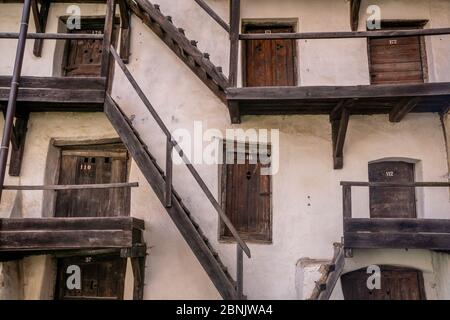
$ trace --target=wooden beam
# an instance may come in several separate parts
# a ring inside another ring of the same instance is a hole
[[[229,82],[231,87],[237,87],[238,75],[239,49],[239,44],[240,22],[240,0],[230,0],[230,59]]]
[[[20,176],[21,169],[26,139],[27,127],[29,116],[28,112],[26,114],[18,116],[16,118],[13,130],[12,140],[15,140],[15,143],[12,143],[12,148],[10,156],[10,160],[9,173],[10,176]]]
[[[58,89],[72,89],[76,88],[78,90],[84,89],[95,90],[105,90],[106,84],[106,79],[101,77],[45,77],[25,76],[20,77],[20,88],[35,88]],[[10,88],[11,76],[0,76],[0,87]]]
[[[33,19],[34,19],[36,31],[38,33],[45,33],[46,29],[48,15],[50,4],[50,0],[41,0],[41,6],[39,10],[38,5],[38,0],[32,0],[31,4],[32,4]],[[34,43],[33,54],[37,57],[41,57],[43,45],[43,39],[36,39]]]
[[[354,218],[352,219],[344,219],[344,232],[393,232],[402,233],[400,232],[409,233],[450,233],[450,219],[427,219],[405,218]]]
[[[398,104],[392,109],[389,115],[389,121],[392,122],[399,122],[410,112],[417,106],[420,101],[420,97],[408,97],[400,100]]]
[[[359,15],[361,3],[361,0],[351,0],[350,3],[350,22],[351,30],[353,31],[357,31],[358,29],[359,19]]]
[[[256,87],[234,88],[227,88],[227,100],[277,100],[332,99],[341,99],[350,98],[354,99],[371,98],[413,97],[429,96],[450,95],[450,82],[440,82],[438,83],[402,84],[376,85],[338,86],[315,86],[293,87],[284,86],[282,87]]]
[[[318,300],[329,300],[334,289],[343,271],[345,263],[345,259],[344,250],[341,245],[335,245],[335,255],[333,259],[329,274],[324,284],[324,289],[319,293]]]
[[[133,300],[143,300],[144,295],[145,267],[145,262],[146,258],[145,256],[143,257],[134,257],[130,258],[134,278],[133,291]]]
[[[325,39],[363,38],[392,37],[424,36],[446,35],[450,33],[450,28],[436,28],[432,29],[423,29],[401,30],[388,30],[366,31],[353,31],[331,32],[315,32],[293,33],[275,33],[267,34],[263,33],[259,34],[241,34],[239,37],[240,40],[272,40],[291,39],[302,40]]]
[[[230,26],[203,0],[194,0],[201,8],[205,10],[205,12],[213,18],[223,29],[229,33],[230,31]]]
[[[110,47],[112,43],[112,37],[114,25],[114,21],[116,4],[116,0],[107,0],[106,7],[106,12],[104,29],[103,38],[102,50],[101,71],[101,76],[108,78],[110,69]]]
[[[130,25],[131,12],[126,0],[119,0],[119,5],[121,21],[120,46],[120,57],[125,64],[129,63],[130,49],[131,23]]]
[[[60,40],[64,39],[81,40],[101,40],[105,37],[101,34],[91,34],[69,33],[27,33],[26,39],[49,39]],[[0,39],[19,39],[19,33],[13,32],[0,32]]]
[[[386,182],[368,182],[348,181],[341,181],[340,184],[342,186],[366,187],[450,187],[450,182],[398,182],[394,183]]]
[[[344,107],[341,112],[340,119],[331,119],[332,131],[333,156],[334,169],[343,169],[343,151],[350,113],[347,107]]]
[[[15,186],[9,185],[4,185],[3,189],[6,190],[74,190],[97,189],[105,189],[120,188],[124,188],[139,187],[137,182],[132,183],[118,183],[96,184],[88,184],[66,185],[19,185]]]
[[[228,107],[230,115],[231,123],[233,124],[237,124],[241,123],[241,118],[240,114],[239,105],[236,101],[229,101],[228,103]]]

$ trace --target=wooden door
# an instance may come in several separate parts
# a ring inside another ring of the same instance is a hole
[[[256,155],[247,155],[244,164],[226,164],[226,178],[225,212],[239,233],[244,239],[256,241],[271,241],[271,188],[269,175],[261,175],[262,164],[254,161],[250,161],[251,157],[256,157]],[[231,232],[225,227],[222,236],[232,238]]]
[[[369,192],[370,196],[370,214],[372,218],[416,218],[416,206],[415,189],[408,187],[371,187]],[[369,164],[369,182],[409,183],[415,182],[414,164],[401,161],[387,161]]]
[[[408,37],[372,38],[368,41],[369,52],[371,84],[389,84],[412,83],[423,83],[425,78],[426,61],[422,38],[419,36],[412,36]]]
[[[248,40],[245,46],[245,65],[244,82],[246,87],[276,86],[292,86],[296,85],[295,52],[295,40]],[[293,32],[293,27],[246,27],[246,33],[288,33]]]
[[[126,260],[114,255],[94,255],[92,256],[75,257],[60,259],[58,261],[57,287],[56,298],[60,300],[109,300],[123,299],[125,275],[126,269]],[[66,282],[71,273],[67,273],[68,267],[74,265],[79,266],[81,271],[81,289],[68,289]]]
[[[100,76],[101,66],[102,50],[103,40],[68,40],[66,52],[66,62],[64,68],[66,76]],[[82,30],[77,30],[76,33],[93,34],[103,34],[103,28],[94,26],[90,28]]]
[[[426,300],[423,282],[423,277],[422,272],[413,269],[389,267],[381,267],[381,285],[380,289],[368,289],[367,285],[367,281],[370,275],[365,268],[342,275],[341,280],[342,287],[345,300]]]
[[[60,299],[122,299],[126,266],[126,259],[122,258],[117,254],[105,256],[100,255],[65,258],[58,259],[58,277],[55,298]],[[59,184],[95,184],[127,182],[127,151],[122,145],[112,147],[106,150],[97,149],[93,147],[78,149],[68,149],[62,151],[59,179]],[[111,189],[67,190],[57,191],[55,217],[99,217],[128,216],[130,205],[130,192],[129,188]],[[66,285],[67,275],[66,270],[69,265],[78,265],[81,269],[81,280],[82,286],[80,290],[73,289],[69,290]]]

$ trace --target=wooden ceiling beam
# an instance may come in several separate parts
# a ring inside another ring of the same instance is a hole
[[[358,30],[359,20],[359,15],[361,3],[361,0],[351,0],[350,3],[350,23],[351,29],[352,31],[356,31]]]
[[[389,121],[392,122],[399,122],[410,112],[417,106],[420,101],[420,97],[408,97],[400,100],[398,104],[392,109],[389,115]]]

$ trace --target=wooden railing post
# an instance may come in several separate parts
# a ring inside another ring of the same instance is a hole
[[[243,251],[240,245],[236,243],[237,254],[237,258],[236,285],[236,289],[238,297],[238,299],[242,299],[243,297]]]
[[[239,44],[240,22],[240,0],[230,0],[230,50],[229,81],[231,87],[237,87],[238,72],[239,52]]]
[[[351,186],[349,185],[343,185],[343,218],[351,218],[352,216],[352,205]]]
[[[165,179],[165,206],[167,207],[171,207],[172,205],[172,174],[173,166],[172,157],[173,145],[171,139],[171,137],[167,137],[166,148],[166,158]]]
[[[101,77],[108,77],[110,68],[110,51],[109,49],[112,43],[112,36],[114,27],[114,23],[116,2],[115,0],[107,0],[106,7],[106,11],[104,28],[102,49],[101,72]]]
[[[31,4],[31,0],[24,0],[23,8],[18,41],[10,89],[6,113],[0,152],[0,200],[2,194],[4,179],[5,178],[7,161],[10,142],[13,128],[13,124],[16,111],[16,103],[18,92],[20,79],[22,68],[27,35]]]

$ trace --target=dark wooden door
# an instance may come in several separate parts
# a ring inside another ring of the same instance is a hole
[[[409,83],[420,83],[424,82],[424,66],[422,45],[420,36],[413,36],[411,37],[383,38],[374,38],[369,40],[370,75],[372,84],[386,84]]]
[[[250,161],[251,157],[256,157],[256,155],[247,155],[244,164],[226,164],[226,213],[235,227],[242,237],[249,240],[262,241],[271,241],[271,211],[270,204],[271,196],[270,175],[261,175],[262,164],[254,161]],[[223,234],[227,237],[231,237],[229,230],[225,229]]]
[[[60,299],[122,299],[126,266],[126,260],[117,255],[103,256],[85,256],[69,258],[62,258],[58,260],[58,278],[55,298]],[[62,151],[59,179],[59,184],[94,184],[127,182],[127,152],[123,146],[113,146],[113,150],[83,149],[70,149]],[[55,217],[99,217],[128,216],[130,205],[130,190],[127,188],[112,189],[66,190],[57,192]],[[82,286],[80,290],[73,289],[69,290],[66,285],[67,273],[66,273],[68,265],[78,265],[81,269],[81,282]]]
[[[114,255],[95,255],[91,256],[75,257],[60,259],[58,261],[57,287],[56,298],[62,300],[87,300],[110,299],[114,300],[119,299],[123,299],[125,274],[126,270],[126,260]],[[66,282],[68,278],[71,274],[66,272],[71,265],[79,266],[81,271],[81,289],[68,289]]]
[[[413,269],[389,267],[381,267],[381,285],[380,289],[368,289],[367,282],[370,275],[365,268],[342,275],[341,280],[342,287],[345,300],[426,300],[423,282],[423,276],[421,272]]]
[[[250,40],[246,41],[245,52],[245,86],[249,87],[272,86],[292,86],[296,85],[295,62],[295,40]],[[246,33],[288,33],[293,32],[293,27],[246,27]]]
[[[416,208],[415,189],[408,187],[370,187],[370,214],[372,218],[416,218]],[[401,161],[387,161],[369,164],[369,182],[409,183],[415,182],[414,164]]]
[[[67,46],[66,61],[64,68],[66,76],[100,76],[101,67],[102,49],[103,40],[68,40]],[[103,34],[103,28],[97,27],[98,28],[93,27],[89,29],[77,30],[77,33],[92,34]]]

